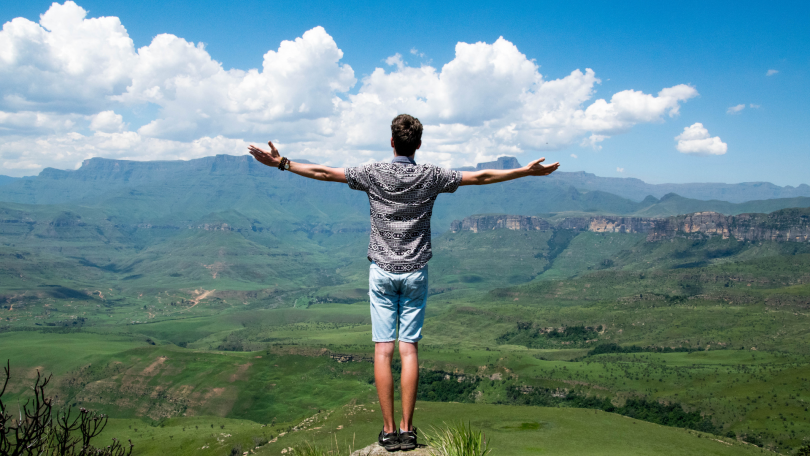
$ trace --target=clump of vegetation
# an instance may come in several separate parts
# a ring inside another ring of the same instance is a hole
[[[294,447],[292,452],[293,456],[326,456],[329,452],[323,448],[319,446],[314,445],[309,442],[305,442],[305,443],[297,445]]]
[[[419,383],[417,395],[417,400],[422,400],[436,402],[450,402],[475,403],[475,392],[477,387],[480,382],[479,378],[473,376],[469,377],[461,377],[442,371],[436,371],[420,370]]]
[[[598,355],[598,354],[627,353],[640,353],[644,352],[657,353],[693,352],[701,350],[701,348],[683,347],[663,347],[649,346],[643,347],[635,345],[627,346],[621,346],[615,343],[608,343],[598,345],[588,352],[588,356]]]
[[[83,456],[87,455],[108,456],[130,456],[133,449],[132,442],[127,449],[117,440],[113,438],[113,443],[105,448],[98,448],[91,445],[91,440],[99,435],[107,425],[108,417],[82,408],[77,416],[73,416],[72,410],[68,408],[54,414],[52,398],[46,396],[45,389],[52,377],[42,378],[38,370],[33,389],[34,397],[26,401],[19,409],[18,417],[10,413],[2,398],[10,380],[10,362],[6,361],[4,386],[0,390],[0,455],[15,455],[32,454],[51,456]]]
[[[658,402],[641,398],[629,398],[622,407],[614,406],[608,398],[602,398],[584,395],[571,391],[527,386],[520,386],[511,384],[506,386],[506,403],[515,405],[550,406],[557,406],[596,409],[666,426],[686,428],[718,435],[722,435],[722,428],[715,426],[710,418],[702,416],[698,411],[686,412],[681,404],[674,403],[664,404]]]
[[[503,334],[495,340],[500,344],[522,345],[531,348],[546,348],[559,345],[566,345],[572,348],[575,347],[583,346],[589,342],[597,340],[603,328],[600,324],[598,327],[572,326],[561,328],[541,328],[530,322],[522,322],[517,322],[516,329]]]
[[[490,453],[489,443],[486,439],[482,431],[473,430],[469,422],[466,425],[462,422],[448,424],[444,422],[444,426],[438,428],[432,428],[430,433],[425,434],[426,440],[430,448],[429,450],[432,456],[485,456]]]
[[[292,449],[292,456],[350,456],[353,451],[353,446],[345,445],[341,448],[336,435],[333,441],[330,442],[329,448],[316,445],[309,442],[305,442],[297,445]]]

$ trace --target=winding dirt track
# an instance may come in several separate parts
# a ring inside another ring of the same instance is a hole
[[[186,309],[187,311],[191,309],[197,305],[201,301],[206,298],[214,292],[217,290],[213,289],[209,291],[202,290],[204,292],[192,300],[194,303],[193,305]]]

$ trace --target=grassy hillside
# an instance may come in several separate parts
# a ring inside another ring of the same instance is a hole
[[[97,409],[114,417],[105,436],[132,437],[140,454],[226,454],[237,444],[271,455],[304,440],[349,442],[350,434],[358,447],[370,443],[377,434],[367,293],[367,203],[364,196],[339,186],[325,187],[282,173],[268,173],[246,158],[220,157],[182,164],[93,161],[74,172],[49,171],[35,179],[16,180],[2,187],[0,196],[17,202],[0,203],[0,352],[12,365],[11,401],[23,398],[36,369],[55,374],[52,388],[62,405]],[[644,236],[567,231],[531,232],[496,230],[436,234],[430,267],[431,291],[421,350],[422,383],[417,425],[424,429],[455,417],[467,419],[490,435],[498,454],[741,454],[765,451],[742,440],[787,454],[810,438],[810,352],[810,244],[679,238],[648,243]],[[435,224],[446,227],[451,219],[488,211],[534,214],[561,211],[665,214],[717,208],[732,213],[788,204],[804,204],[802,200],[731,203],[687,200],[676,196],[634,202],[605,193],[562,187],[539,180],[468,189],[438,199]]]

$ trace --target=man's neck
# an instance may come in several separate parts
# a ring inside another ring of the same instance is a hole
[[[395,155],[392,161],[392,163],[394,163],[417,164],[414,160],[414,158],[415,154],[410,156]]]

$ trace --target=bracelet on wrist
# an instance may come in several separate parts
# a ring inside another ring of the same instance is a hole
[[[290,165],[289,166],[290,161],[285,157],[282,157],[278,167],[279,170],[284,171],[289,169]]]

